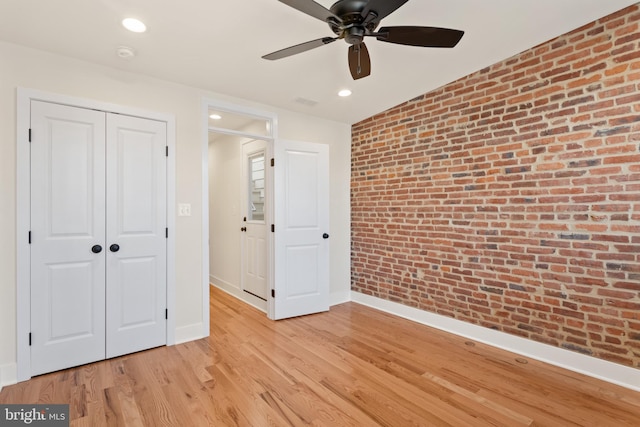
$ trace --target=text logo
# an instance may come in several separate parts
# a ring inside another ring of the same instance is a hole
[[[69,404],[54,404],[48,405],[46,404],[32,405],[12,404],[10,405],[0,405],[0,427],[30,426],[45,427],[69,427]]]

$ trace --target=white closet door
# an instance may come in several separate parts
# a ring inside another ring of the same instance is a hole
[[[105,228],[105,115],[101,112],[34,101],[31,105],[31,297],[31,358],[32,376],[103,359],[105,354],[105,252],[104,248]]]
[[[107,286],[106,295],[107,317],[107,359],[112,357],[166,344],[166,167],[166,123],[127,116],[108,114],[107,119],[107,222],[106,228]]]

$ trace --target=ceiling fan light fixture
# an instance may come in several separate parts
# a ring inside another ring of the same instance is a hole
[[[222,116],[218,114],[213,114],[209,115],[209,118],[213,120],[218,120],[222,119]]]
[[[351,96],[352,92],[351,90],[347,89],[343,89],[338,92],[338,96],[343,97],[347,97]]]
[[[146,25],[141,21],[137,19],[133,18],[126,18],[122,21],[122,25],[128,30],[137,33],[142,33],[146,31]]]

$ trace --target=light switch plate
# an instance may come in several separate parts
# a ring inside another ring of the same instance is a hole
[[[182,203],[178,205],[178,216],[191,216],[191,204],[186,203]]]

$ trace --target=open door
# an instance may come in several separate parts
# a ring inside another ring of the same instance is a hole
[[[271,313],[273,320],[315,313],[329,310],[329,145],[291,141],[278,141],[275,145],[274,187],[275,197],[275,279]]]

